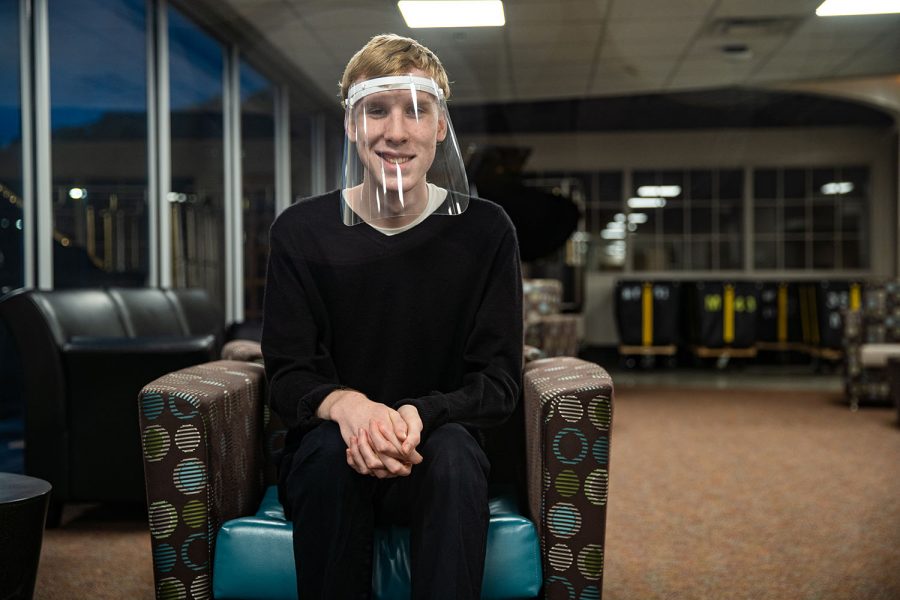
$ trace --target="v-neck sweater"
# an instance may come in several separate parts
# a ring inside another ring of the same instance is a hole
[[[432,215],[412,229],[388,237],[364,223],[350,227],[341,222],[338,190],[322,195],[302,200],[285,210],[271,226],[262,338],[271,407],[290,428],[286,446],[295,446],[302,435],[322,421],[315,414],[324,397],[336,389],[351,388],[389,406],[414,405],[423,419],[423,436],[444,423],[455,422],[474,429],[501,424],[512,412],[520,394],[522,361],[522,286],[516,233],[506,213],[497,205],[474,196],[461,216]]]

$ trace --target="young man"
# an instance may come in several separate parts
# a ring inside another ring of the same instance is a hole
[[[298,202],[283,213],[272,226],[262,341],[272,407],[289,428],[280,469],[280,496],[293,524],[299,596],[302,600],[369,597],[372,584],[373,532],[377,522],[409,525],[413,598],[479,598],[481,587],[488,520],[487,476],[490,467],[478,440],[480,429],[500,424],[512,413],[519,396],[522,360],[522,300],[517,241],[510,220],[497,205],[469,196],[465,173],[445,103],[450,91],[446,73],[436,55],[413,39],[383,34],[370,40],[348,63],[341,83],[346,135],[343,189]]]

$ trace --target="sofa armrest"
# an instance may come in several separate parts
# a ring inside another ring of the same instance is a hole
[[[224,521],[254,513],[263,493],[263,451],[262,428],[265,380],[263,366],[249,362],[215,361],[169,373],[144,387],[139,396],[140,422],[157,597],[182,597],[186,593],[195,598],[211,598],[212,562],[217,531]]]
[[[222,359],[262,363],[263,357],[260,343],[252,340],[238,339],[227,342],[222,349]]]
[[[545,597],[550,598],[573,597],[569,590],[576,590],[574,597],[599,596],[602,583],[613,395],[613,383],[605,370],[593,363],[570,357],[556,357],[528,362],[524,372],[524,401],[529,511],[540,533],[545,583]]]

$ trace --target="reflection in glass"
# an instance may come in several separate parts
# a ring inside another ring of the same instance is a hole
[[[172,235],[172,280],[175,287],[203,287],[220,306],[224,306],[224,225],[223,48],[217,41],[171,6],[168,11],[171,130],[171,168],[172,178],[170,200]]]
[[[754,208],[754,229],[757,237],[767,234],[773,234],[778,231],[777,218],[777,206],[770,203],[757,202]]]
[[[701,241],[693,241],[690,243],[691,253],[691,268],[698,270],[708,270],[712,268],[712,264],[711,243],[705,239]]]
[[[754,243],[754,268],[759,269],[776,269],[778,266],[777,260],[778,244],[776,240],[758,235]]]
[[[733,203],[720,203],[716,212],[718,215],[718,233],[723,236],[726,236],[732,239],[737,239],[743,233],[743,211],[740,206]]]
[[[98,0],[71,0],[49,3],[52,177],[54,287],[114,285],[144,286],[148,272],[146,50],[145,0],[124,0],[114,3]]]
[[[261,319],[268,250],[268,232],[275,215],[275,160],[274,87],[272,83],[243,61],[240,67],[242,157],[243,193],[242,202],[244,237],[244,302],[245,320]]]
[[[24,285],[24,234],[22,184],[22,145],[19,36],[19,11],[17,2],[2,2],[0,6],[0,39],[4,40],[0,48],[0,296]]]

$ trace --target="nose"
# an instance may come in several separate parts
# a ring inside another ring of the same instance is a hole
[[[402,110],[390,110],[385,127],[385,140],[395,143],[401,143],[407,140],[408,134],[404,117]]]

